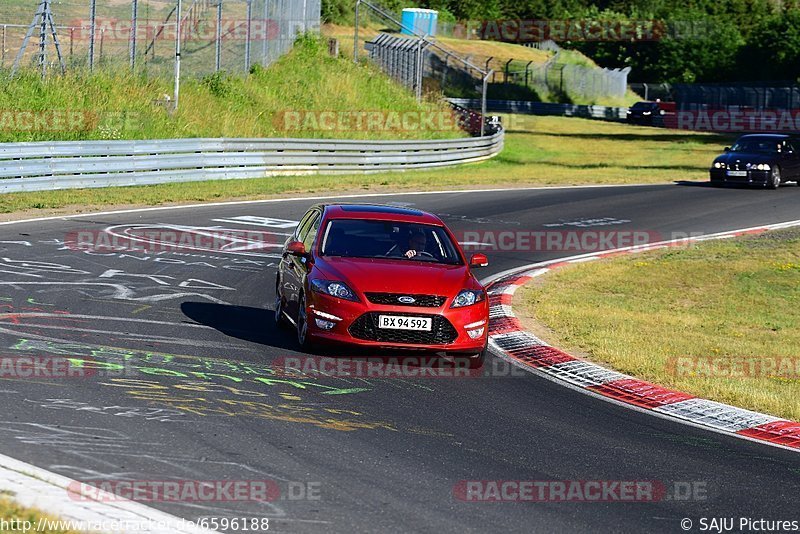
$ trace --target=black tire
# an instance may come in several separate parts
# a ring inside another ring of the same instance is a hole
[[[781,175],[780,170],[776,165],[772,169],[767,187],[774,190],[779,188],[781,184]]]
[[[310,351],[314,345],[311,341],[308,335],[308,320],[305,295],[301,292],[298,305],[297,325],[296,327],[298,343],[302,350],[306,351]]]
[[[276,281],[276,295],[274,307],[274,321],[276,326],[280,329],[289,329],[290,323],[286,317],[284,311],[284,305],[283,298],[280,292],[279,285],[279,277]]]

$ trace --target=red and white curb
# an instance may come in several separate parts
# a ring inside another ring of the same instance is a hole
[[[490,311],[489,342],[495,352],[508,361],[559,383],[592,395],[596,395],[619,404],[707,429],[796,451],[800,451],[800,423],[712,401],[650,383],[578,358],[547,344],[533,334],[524,330],[512,309],[513,295],[518,288],[533,279],[562,266],[625,254],[629,254],[682,245],[693,242],[762,233],[771,230],[800,226],[800,220],[764,226],[586,254],[530,265],[495,275],[488,284]]]

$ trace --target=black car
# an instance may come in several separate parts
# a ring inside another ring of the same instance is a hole
[[[636,103],[627,110],[626,120],[632,124],[648,125],[652,126],[655,125],[659,126],[663,125],[663,116],[667,112],[660,106],[659,102],[641,101]]]
[[[800,138],[784,134],[748,134],[740,137],[733,146],[725,148],[725,153],[715,158],[710,171],[710,180],[712,185],[721,185],[727,183],[735,183],[757,185],[773,189],[777,189],[784,181],[797,181],[800,176]]]

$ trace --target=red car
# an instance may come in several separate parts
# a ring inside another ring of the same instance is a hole
[[[377,349],[415,349],[447,354],[477,369],[483,365],[487,345],[489,311],[486,291],[472,273],[472,269],[489,265],[485,254],[476,254],[467,260],[452,233],[437,216],[414,209],[380,205],[331,204],[314,206],[303,216],[295,232],[285,243],[276,281],[275,319],[279,326],[294,325],[301,348],[308,349],[317,344],[344,344]]]

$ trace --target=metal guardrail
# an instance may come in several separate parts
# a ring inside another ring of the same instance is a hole
[[[440,167],[483,160],[495,155],[503,149],[504,132],[500,130],[489,136],[442,140],[414,141],[319,140],[313,139],[206,139],[118,141],[37,142],[0,144],[0,193],[80,188],[144,185],[217,179],[233,179],[321,173],[364,173]]]
[[[499,100],[486,100],[487,113],[517,113],[541,115],[569,116],[600,119],[612,121],[625,121],[628,107],[615,107],[580,105],[548,103],[525,101]],[[480,99],[447,99],[452,103],[466,108],[477,109],[480,105]]]

